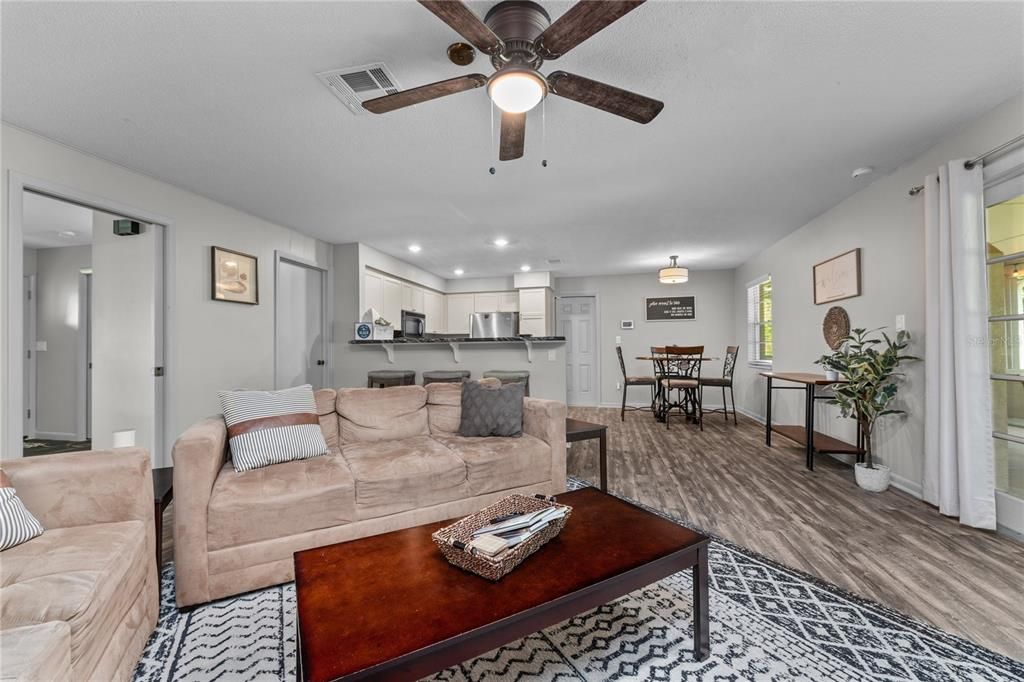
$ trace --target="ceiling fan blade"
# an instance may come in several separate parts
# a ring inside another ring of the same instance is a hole
[[[535,41],[535,49],[542,58],[549,60],[558,58],[637,7],[646,0],[581,0],[552,23]]]
[[[557,71],[547,77],[549,88],[553,94],[644,124],[648,123],[660,113],[664,106],[663,102],[646,97],[626,90],[562,71]]]
[[[499,160],[504,161],[516,159],[522,157],[524,152],[525,135],[526,113],[512,113],[502,112],[501,118]]]
[[[504,48],[504,43],[471,9],[459,0],[419,0],[420,4],[426,8],[447,24],[475,47],[488,55],[500,54]]]
[[[487,78],[480,74],[473,74],[437,82],[366,101],[361,105],[367,110],[376,114],[386,113],[398,109],[483,86],[487,83]]]

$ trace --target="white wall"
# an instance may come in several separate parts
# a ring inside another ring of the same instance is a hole
[[[634,360],[636,356],[648,354],[651,346],[672,345],[704,345],[708,356],[722,358],[727,346],[738,342],[734,332],[732,309],[733,301],[733,272],[729,270],[700,271],[690,270],[690,282],[680,285],[663,285],[658,282],[656,272],[630,275],[558,278],[554,284],[557,297],[575,294],[596,295],[599,315],[598,332],[601,378],[600,404],[620,405],[621,393],[615,384],[623,380],[615,350],[615,336],[621,337],[626,370],[631,375],[650,375],[654,371],[650,363]],[[695,295],[696,321],[645,321],[644,297]],[[706,376],[720,376],[721,361],[703,366],[702,371]],[[628,403],[644,403],[643,389],[632,389],[627,397]],[[622,320],[633,320],[634,330],[624,330],[619,327]],[[708,405],[716,405],[721,401],[708,394]]]
[[[79,321],[79,287],[80,269],[91,267],[91,246],[72,246],[33,250],[36,257],[36,289],[37,341],[46,341],[47,350],[35,352],[37,377],[36,386],[36,429],[38,437],[74,440],[77,429],[78,363]]]
[[[23,267],[23,276],[36,274],[38,259],[38,250],[34,248],[24,248]]]
[[[171,439],[199,418],[219,411],[216,395],[217,389],[273,386],[273,259],[275,248],[324,265],[331,264],[331,246],[286,227],[270,223],[195,194],[6,124],[2,128],[2,224],[5,238],[0,239],[0,257],[7,268],[8,173],[14,172],[56,183],[119,203],[165,216],[172,220],[170,271],[170,324],[175,335],[167,359],[170,417],[165,430]],[[210,246],[219,245],[258,256],[260,305],[252,306],[215,301],[210,298]],[[10,375],[7,326],[11,319],[6,277],[0,278],[4,326],[0,339],[3,366],[0,384],[6,386]],[[18,433],[11,437],[4,422],[0,443],[8,444],[21,437]],[[4,393],[1,413],[7,415],[10,390]],[[169,463],[169,452],[163,452],[157,463]],[[16,457],[21,453],[3,449],[3,457]]]
[[[858,246],[862,251],[862,296],[838,302],[849,312],[852,327],[894,327],[896,315],[905,314],[907,328],[915,340],[911,352],[922,357],[926,350],[924,308],[923,197],[909,197],[908,188],[919,184],[942,163],[956,158],[971,158],[1024,132],[1024,97],[1018,96],[942,140],[926,153],[887,176],[881,178],[760,253],[735,271],[732,308],[737,336],[742,335],[741,361],[746,357],[745,284],[763,274],[773,275],[774,370],[819,371],[812,361],[827,351],[820,327],[828,305],[814,306],[811,269],[814,264]],[[924,363],[908,366],[908,377],[900,393],[907,418],[890,417],[877,428],[875,450],[880,459],[892,467],[895,483],[919,495],[922,478],[924,427]],[[736,398],[740,409],[763,417],[765,385],[757,370],[740,361],[736,373]],[[802,423],[802,399],[797,392],[776,392],[773,414],[775,422]],[[852,440],[855,432],[849,420],[836,420],[833,406],[819,405],[816,414],[816,427],[822,432]]]

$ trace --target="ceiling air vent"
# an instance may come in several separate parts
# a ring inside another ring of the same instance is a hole
[[[338,99],[342,101],[351,112],[357,115],[369,113],[362,107],[362,103],[371,99],[397,93],[400,89],[393,75],[384,63],[374,63],[368,65],[338,69],[317,73],[317,77],[325,84]]]

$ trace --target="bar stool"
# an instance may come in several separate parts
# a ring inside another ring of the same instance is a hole
[[[471,374],[470,370],[433,370],[423,372],[423,385],[434,383],[460,383],[470,378]]]
[[[529,383],[530,372],[526,370],[491,370],[483,373],[483,378],[496,378],[500,380],[502,384],[519,383],[525,384],[524,391],[525,396],[530,396]]]
[[[395,386],[415,385],[415,371],[411,370],[375,370],[367,372],[367,388],[383,388]]]

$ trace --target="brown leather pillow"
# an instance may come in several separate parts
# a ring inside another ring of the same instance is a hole
[[[0,468],[0,488],[5,487],[14,487],[10,479],[4,471]]]

